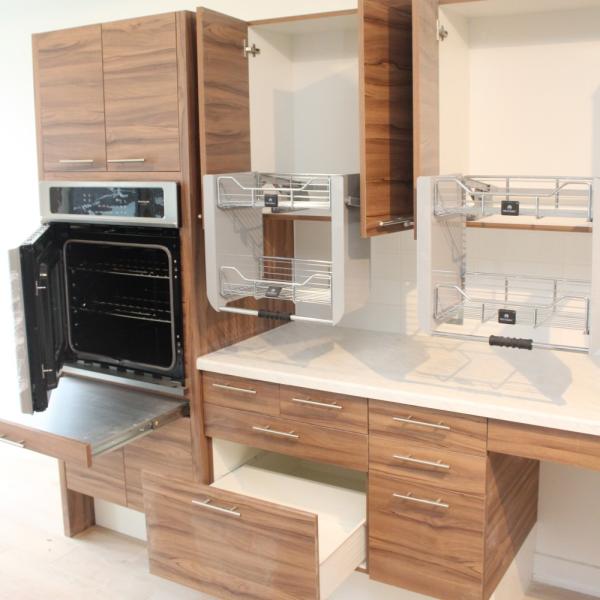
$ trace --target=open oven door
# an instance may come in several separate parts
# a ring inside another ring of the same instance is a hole
[[[9,251],[13,296],[13,305],[21,410],[25,413],[44,411],[48,406],[49,392],[57,386],[68,351],[66,322],[65,277],[62,255],[62,245],[57,225],[45,225],[36,231],[22,246]]]

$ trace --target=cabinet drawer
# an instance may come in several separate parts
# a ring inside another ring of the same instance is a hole
[[[486,457],[454,452],[441,448],[404,439],[400,436],[394,439],[378,435],[369,435],[369,469],[424,484],[436,486],[446,490],[473,495],[483,495],[485,491],[486,469]]]
[[[336,430],[322,428],[315,425],[292,420],[254,414],[207,404],[205,408],[205,432],[207,436],[219,438],[271,451],[325,463],[335,464],[351,469],[366,471],[368,467],[368,436]]]
[[[374,579],[434,597],[481,600],[482,594],[484,547],[484,499],[448,492],[440,492],[437,488],[418,484],[407,480],[371,475],[369,479],[369,560],[370,576]]]
[[[142,471],[149,471],[181,479],[194,480],[192,457],[190,418],[185,418],[167,425],[147,436],[127,445],[124,449],[124,456],[127,502],[127,506],[140,511],[144,510],[142,487]]]
[[[297,419],[317,425],[361,433],[368,433],[368,404],[367,399],[326,392],[288,386],[280,386],[280,408],[281,416]]]
[[[369,428],[371,433],[396,437],[400,436],[404,439],[425,443],[433,447],[444,448],[455,451],[482,455],[486,454],[487,434],[487,420],[483,418],[459,415],[453,413],[391,403],[369,400]]]
[[[280,463],[274,470],[258,459],[225,476],[210,486],[145,473],[143,478],[148,532],[148,546],[151,572],[196,588],[218,598],[236,600],[242,597],[247,600],[314,600],[327,597],[366,557],[365,493],[320,483],[296,465],[291,469],[293,476]],[[282,458],[270,456],[267,461]]]
[[[90,496],[125,506],[127,502],[125,483],[124,456],[123,449],[119,449],[96,458],[92,467],[88,468],[77,465],[66,464],[66,481],[68,489]]]
[[[237,377],[203,372],[203,384],[204,402],[221,406],[270,415],[279,415],[279,386],[275,384]]]

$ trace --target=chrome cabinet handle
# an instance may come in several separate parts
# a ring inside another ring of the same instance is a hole
[[[145,162],[145,158],[127,158],[125,159],[109,159],[108,158],[107,163],[141,163]]]
[[[21,448],[25,448],[25,443],[23,440],[19,441],[13,441],[9,439],[4,435],[0,435],[0,442],[1,442],[8,445]]]
[[[405,227],[410,227],[414,225],[414,221],[412,218],[402,217],[395,217],[388,220],[383,220],[378,222],[378,227],[383,228],[397,225]]]
[[[192,504],[204,508],[217,512],[231,516],[237,517],[241,517],[241,513],[237,510],[237,506],[227,508],[212,504],[212,499],[208,498],[201,501],[192,499]]]
[[[271,429],[271,426],[268,425],[264,427],[254,426],[252,428],[253,430],[258,432],[270,434],[276,436],[295,439],[299,439],[300,436],[293,431],[287,432],[280,431]]]
[[[92,164],[94,163],[94,159],[60,159],[58,164]]]
[[[423,498],[414,497],[411,492],[404,495],[397,493],[393,493],[392,497],[411,502],[445,509],[449,509],[450,505],[444,502],[439,497],[437,500],[421,499]]]
[[[255,395],[257,392],[253,389],[249,389],[241,388],[224,384],[214,383],[211,385],[216,388],[243,393],[251,394]]]
[[[427,466],[429,466],[446,470],[450,470],[450,465],[444,463],[440,460],[436,461],[431,461],[420,459],[415,458],[410,455],[405,456],[393,454],[394,459],[406,462]]]
[[[405,418],[396,417],[392,417],[393,420],[399,422],[422,426],[424,427],[428,427],[440,430],[449,431],[452,429],[441,422],[436,424],[422,421],[415,420],[411,417],[413,416],[409,416]]]
[[[327,403],[298,398],[293,397],[291,401],[298,403],[313,406],[325,408],[329,408],[338,410],[342,410],[344,407],[336,403]]]

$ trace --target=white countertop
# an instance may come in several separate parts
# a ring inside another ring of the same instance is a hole
[[[491,347],[484,343],[462,341],[418,335],[410,337],[362,330],[297,323],[291,323],[197,359],[198,369],[220,373],[398,403],[413,405],[584,433],[600,435],[600,361],[583,354],[540,350],[529,351]]]

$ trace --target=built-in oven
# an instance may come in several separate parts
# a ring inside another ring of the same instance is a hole
[[[11,253],[17,335],[17,350],[20,366],[20,409],[27,414],[48,408],[49,391],[57,387],[62,373],[69,368],[83,369],[88,374],[121,378],[133,385],[147,383],[160,390],[181,387],[184,381],[183,336],[177,184],[172,182],[42,182],[40,186],[42,225],[25,243]]]

